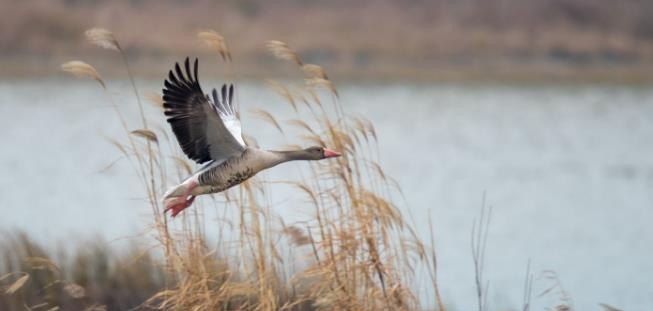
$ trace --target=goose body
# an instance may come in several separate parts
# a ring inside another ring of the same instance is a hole
[[[300,160],[318,160],[340,156],[338,152],[320,147],[313,147],[302,150],[278,151],[269,151],[247,146],[242,137],[238,108],[233,100],[234,85],[223,85],[220,92],[213,88],[212,97],[203,93],[197,77],[198,63],[196,58],[192,71],[187,57],[184,64],[185,74],[177,63],[169,73],[168,79],[164,81],[163,97],[164,103],[164,112],[182,150],[191,159],[203,166],[180,184],[172,188],[164,195],[165,211],[170,210],[173,217],[192,204],[196,196],[206,194],[220,192],[239,184],[261,171],[287,161]]]
[[[214,161],[209,163],[183,182],[182,185],[196,184],[198,185],[191,190],[190,194],[195,196],[204,194],[217,193],[239,184],[263,170],[274,166],[284,160],[280,157],[272,152],[254,148],[247,148],[238,156],[234,156],[224,161],[220,162]],[[184,192],[174,193],[174,190],[165,196],[181,195]]]

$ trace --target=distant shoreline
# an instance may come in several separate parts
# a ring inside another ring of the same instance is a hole
[[[213,29],[222,35],[234,60],[231,72],[238,78],[272,78],[301,76],[297,69],[271,56],[265,44],[269,40],[284,41],[304,62],[322,65],[328,74],[337,79],[447,81],[566,81],[628,83],[649,83],[653,81],[653,23],[649,13],[653,11],[653,1],[637,1],[627,4],[606,0],[525,1],[521,0],[487,1],[414,1],[386,0],[332,1],[270,1],[257,0],[220,2],[203,0],[189,1],[74,1],[54,0],[18,1],[0,0],[0,6],[14,13],[1,20],[0,46],[0,79],[57,75],[59,64],[74,59],[84,60],[96,67],[106,77],[123,77],[122,66],[114,66],[119,57],[113,51],[103,50],[85,41],[83,32],[94,27],[106,28],[113,33],[128,57],[137,76],[157,78],[166,73],[172,63],[186,56],[202,56],[202,73],[215,75],[228,70],[217,62],[220,56],[208,52],[206,45],[197,37],[198,31]]]
[[[385,81],[446,82],[484,81],[540,83],[545,82],[557,82],[648,84],[653,83],[653,62],[644,61],[625,64],[579,64],[545,61],[515,62],[502,61],[493,63],[487,60],[468,64],[458,64],[443,62],[405,63],[391,62],[374,64],[374,66],[352,66],[341,63],[322,65],[326,72],[337,81]],[[61,63],[71,60],[83,60],[94,66],[106,78],[117,78],[126,77],[123,67],[116,56],[100,53],[79,57],[58,55],[53,57],[23,56],[0,56],[0,80],[25,79],[64,76],[59,67]],[[208,75],[215,78],[224,77],[239,79],[284,79],[303,78],[302,74],[288,64],[258,59],[236,59],[233,64],[225,65],[212,54],[199,55],[201,65],[200,74]],[[130,59],[130,64],[136,77],[144,79],[156,79],[165,76],[172,65],[183,57],[166,56],[149,59],[145,57]]]

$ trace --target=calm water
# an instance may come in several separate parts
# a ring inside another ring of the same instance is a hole
[[[524,273],[530,257],[533,271],[555,270],[578,310],[598,310],[600,301],[629,310],[650,310],[653,306],[653,98],[653,89],[610,86],[548,86],[371,84],[340,87],[345,109],[362,114],[374,122],[379,133],[382,162],[387,172],[398,180],[406,195],[408,207],[422,233],[426,231],[428,214],[436,226],[441,288],[447,302],[462,311],[475,308],[472,263],[469,238],[473,220],[478,214],[484,190],[489,204],[494,208],[488,243],[486,275],[490,282],[489,302],[493,310],[520,306]],[[100,90],[91,82],[76,80],[34,80],[19,82],[0,81],[0,226],[3,230],[22,229],[44,242],[75,241],[100,234],[110,241],[143,231],[150,211],[141,201],[138,182],[124,161],[104,170],[121,154],[102,137],[121,137],[120,128]],[[285,104],[258,84],[242,83],[238,92],[244,111],[245,133],[256,137],[263,146],[273,148],[289,142],[253,117],[246,109],[253,105],[265,107],[282,120],[292,118]],[[126,84],[116,80],[111,84],[121,105],[135,107]],[[534,299],[536,311],[551,305],[554,294]],[[305,215],[295,209],[277,211],[286,217],[300,219]],[[539,278],[535,283],[535,294],[552,284]],[[160,88],[152,82],[142,82],[143,90]],[[269,176],[283,178],[286,171],[275,169]],[[272,199],[281,202],[294,194],[283,193]],[[155,108],[150,109],[152,119],[162,120]],[[135,110],[126,110],[136,125]]]

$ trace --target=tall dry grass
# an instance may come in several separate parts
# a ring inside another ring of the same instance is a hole
[[[176,279],[169,288],[152,297],[144,305],[151,308],[248,309],[275,310],[325,309],[364,310],[394,309],[419,310],[419,301],[414,293],[415,269],[420,262],[428,265],[435,253],[429,252],[407,224],[390,196],[397,191],[396,186],[378,164],[375,129],[369,120],[347,114],[340,102],[335,86],[319,66],[305,63],[287,45],[278,41],[269,41],[267,46],[272,54],[298,68],[305,76],[302,82],[289,84],[276,81],[267,81],[296,113],[296,119],[281,123],[265,110],[257,109],[255,113],[282,133],[285,126],[298,128],[301,134],[292,141],[334,147],[345,155],[337,160],[311,163],[300,181],[289,181],[298,195],[306,198],[313,210],[301,224],[287,225],[273,209],[269,199],[272,186],[259,178],[250,179],[238,188],[218,195],[225,206],[237,207],[239,218],[218,220],[224,223],[233,223],[236,240],[219,240],[217,249],[209,247],[203,229],[206,220],[199,214],[186,213],[181,230],[171,233],[170,225],[163,220],[155,223],[162,246],[166,249],[167,269]],[[202,32],[199,37],[229,62],[230,56],[223,38],[214,32]],[[287,268],[290,258],[301,258],[305,267],[294,271]],[[286,248],[276,241],[285,237],[290,239],[291,245]],[[438,292],[431,301],[440,301]]]
[[[384,172],[378,155],[376,130],[369,120],[349,113],[340,101],[336,86],[320,66],[304,62],[286,43],[269,40],[267,47],[273,55],[295,67],[302,78],[291,82],[268,80],[267,85],[296,113],[293,119],[281,123],[270,113],[258,107],[249,110],[280,133],[299,132],[292,140],[303,144],[329,146],[344,153],[334,161],[317,161],[302,165],[301,179],[282,182],[294,188],[296,196],[304,198],[310,210],[300,222],[288,223],[275,211],[270,195],[278,184],[255,177],[232,189],[198,202],[171,222],[160,208],[160,194],[170,186],[192,173],[193,169],[178,148],[165,148],[177,145],[161,119],[148,120],[124,52],[115,36],[109,30],[94,28],[85,33],[90,43],[120,53],[139,107],[140,125],[130,125],[99,72],[93,66],[81,61],[66,62],[61,69],[74,75],[91,79],[99,84],[124,131],[123,137],[109,140],[129,162],[143,187],[144,203],[152,211],[149,234],[156,243],[150,247],[133,247],[116,255],[102,243],[84,244],[74,256],[62,251],[53,257],[51,248],[40,246],[23,234],[4,235],[0,242],[0,310],[368,310],[445,310],[437,280],[437,264],[432,224],[429,243],[420,240],[396,203],[402,194],[396,182]],[[480,217],[472,229],[471,242],[478,311],[487,310],[488,282],[484,276],[487,241],[491,210],[486,210],[484,197]],[[552,284],[536,297],[551,293],[560,299],[555,310],[573,310],[573,301],[554,272],[545,270],[541,276]],[[199,32],[197,37],[226,63],[232,60],[225,38],[213,30]],[[530,310],[534,280],[529,263],[526,270],[522,310]],[[146,98],[158,109],[162,108],[161,95],[147,92]],[[220,210],[218,219],[208,219],[202,211],[208,208]],[[208,226],[219,227],[218,234],[209,233]],[[246,136],[247,145],[257,145],[253,138]],[[618,310],[608,304],[600,304],[607,310]]]
[[[0,272],[0,310],[6,311],[23,310],[86,310],[90,311],[113,310],[127,310],[139,305],[165,286],[166,274],[156,257],[144,247],[133,244],[117,253],[107,247],[107,243],[102,241],[85,241],[77,246],[77,250],[73,252],[69,249],[53,249],[52,245],[42,245],[32,240],[24,233],[9,234],[5,232],[0,239]]]
[[[304,165],[300,180],[283,182],[295,189],[295,195],[304,198],[311,209],[300,223],[286,223],[273,207],[270,198],[275,185],[258,176],[235,188],[198,203],[174,220],[168,219],[161,209],[159,195],[169,186],[191,173],[191,167],[177,148],[164,151],[163,140],[167,146],[176,146],[166,127],[150,126],[161,122],[147,119],[124,53],[116,37],[107,30],[95,28],[86,32],[87,39],[93,44],[116,51],[122,57],[138,103],[141,125],[129,125],[99,72],[86,62],[74,61],[61,65],[64,71],[98,81],[124,130],[124,137],[110,140],[137,172],[148,204],[152,210],[151,236],[158,242],[146,261],[150,268],[139,267],[149,272],[154,279],[161,275],[160,284],[152,281],[148,289],[160,285],[157,291],[137,305],[135,309],[201,310],[422,310],[424,301],[440,310],[444,309],[437,287],[435,251],[420,240],[402,214],[394,200],[402,194],[396,184],[379,163],[376,130],[369,120],[348,113],[340,101],[335,85],[319,65],[304,63],[288,45],[279,41],[269,41],[267,47],[274,56],[290,62],[304,78],[289,82],[269,80],[267,85],[289,105],[296,115],[292,120],[281,122],[265,110],[259,109],[254,113],[284,134],[284,128],[293,128],[301,134],[288,139],[303,144],[328,146],[341,151],[343,156],[333,161],[319,161]],[[19,293],[27,286],[37,286],[36,292],[57,284],[66,284],[66,278],[52,261],[43,259],[52,275],[44,282],[32,282],[30,272],[6,276],[13,280],[6,293]],[[215,31],[201,31],[198,36],[207,46],[218,53],[224,62],[231,61],[231,54],[223,37]],[[36,297],[24,297],[24,305],[31,309],[59,308],[70,305],[46,297],[40,300]],[[235,213],[215,219],[206,219],[201,209],[213,207]],[[85,308],[103,308],[107,301],[93,302],[90,298],[81,305]],[[416,271],[428,271],[432,280],[425,285]],[[218,236],[208,236],[207,225],[220,227]],[[157,108],[162,104],[159,94],[147,96]],[[69,282],[71,288],[87,291],[83,284]],[[47,258],[42,254],[38,255],[23,254],[25,258]],[[255,144],[254,139],[248,138],[248,144]],[[418,293],[430,295],[427,300]],[[31,271],[28,266],[18,271]]]

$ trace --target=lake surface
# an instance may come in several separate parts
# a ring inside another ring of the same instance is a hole
[[[436,232],[440,286],[446,302],[457,310],[475,309],[474,279],[469,237],[474,217],[478,217],[484,191],[493,210],[487,248],[486,276],[490,283],[489,302],[492,310],[520,308],[525,269],[529,259],[536,276],[543,270],[555,270],[577,310],[602,310],[598,303],[606,303],[628,310],[650,310],[653,306],[653,88],[595,85],[399,84],[348,84],[338,88],[346,110],[361,114],[374,122],[380,139],[381,162],[387,173],[397,179],[406,196],[407,206],[421,235],[426,233],[428,215],[432,217]],[[122,137],[120,126],[100,89],[92,82],[71,79],[45,80],[0,81],[0,227],[2,231],[23,230],[43,242],[65,241],[69,244],[98,235],[111,241],[144,231],[149,218],[150,209],[142,203],[139,184],[125,161],[105,169],[121,155],[104,137]],[[287,105],[260,84],[243,82],[237,91],[243,110],[244,132],[255,137],[265,147],[274,148],[289,143],[267,125],[254,118],[246,109],[252,106],[264,107],[281,120],[292,118]],[[125,81],[109,81],[132,124],[138,124],[134,100]],[[554,304],[555,293],[533,299],[535,311]],[[550,280],[535,279],[534,295],[551,285]],[[161,90],[157,81],[140,81],[141,90]],[[148,108],[149,117],[163,125],[163,118],[155,108]],[[293,218],[303,217],[297,210],[279,210],[280,214]],[[283,170],[273,170],[271,178],[285,175]]]

